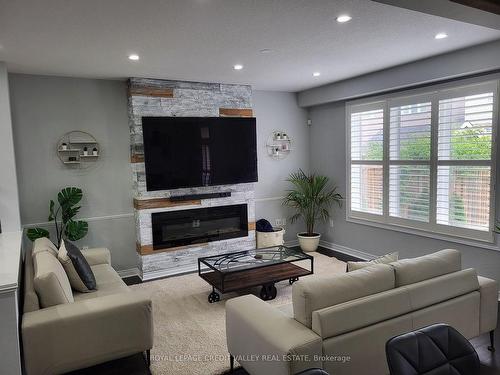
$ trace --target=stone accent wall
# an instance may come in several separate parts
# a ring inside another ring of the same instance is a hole
[[[246,85],[234,85],[134,78],[129,79],[128,100],[129,122],[131,138],[131,160],[135,207],[136,233],[139,264],[143,280],[196,270],[198,257],[255,248],[255,231],[250,229],[248,237],[227,240],[157,252],[149,255],[142,255],[140,250],[152,244],[151,213],[206,207],[246,203],[248,207],[248,223],[255,223],[254,183],[206,187],[188,188],[148,192],[146,186],[142,129],[142,117],[152,116],[207,117],[229,116],[244,117],[252,116],[251,87]],[[231,197],[210,199],[178,205],[163,204],[162,207],[139,209],[145,206],[136,203],[143,200],[162,199],[174,196],[201,193],[224,192],[231,191]]]

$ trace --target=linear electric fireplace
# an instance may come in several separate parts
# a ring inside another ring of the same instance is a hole
[[[247,204],[212,207],[185,210],[170,212],[152,213],[153,249],[155,250],[188,245],[248,236],[248,225]]]

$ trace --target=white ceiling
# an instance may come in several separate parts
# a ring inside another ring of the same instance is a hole
[[[0,61],[6,61],[9,71],[14,72],[83,77],[122,79],[128,77],[145,77],[231,83],[245,83],[264,90],[297,91],[480,43],[500,39],[500,31],[390,6],[367,0],[146,0],[0,0]],[[334,18],[341,13],[349,13],[353,18],[348,24],[338,24]],[[139,53],[141,60],[133,63],[126,58],[129,53]],[[433,35],[443,31],[449,34],[449,39],[435,40]],[[233,71],[232,66],[238,63],[245,65],[242,71]],[[258,51],[266,48],[273,49],[271,53],[264,54]],[[314,71],[322,72],[320,77],[311,77]]]

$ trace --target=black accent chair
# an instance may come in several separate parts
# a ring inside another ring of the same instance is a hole
[[[314,369],[308,369],[299,373],[295,374],[298,375],[329,375],[327,372],[321,369],[317,368],[312,368]]]
[[[386,344],[386,352],[390,375],[411,375],[432,373],[434,375],[472,375],[479,374],[479,359],[475,350],[468,340],[452,327],[445,324],[436,324],[418,330],[397,336],[389,340]]]

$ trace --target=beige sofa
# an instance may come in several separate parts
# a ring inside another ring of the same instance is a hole
[[[461,256],[457,250],[445,250],[419,258],[400,260],[389,265],[379,264],[348,273],[323,277],[314,275],[303,279],[293,285],[293,318],[252,295],[241,296],[226,302],[227,345],[230,353],[251,375],[268,375],[294,374],[307,368],[316,367],[322,368],[333,375],[358,374],[388,374],[385,352],[385,343],[393,336],[435,323],[447,323],[459,330],[465,337],[470,338],[495,330],[497,324],[498,288],[496,281],[477,276],[474,269],[461,270]]]
[[[134,354],[149,351],[153,345],[152,304],[150,298],[136,292],[132,292],[110,265],[110,252],[104,248],[89,249],[82,252],[90,265],[96,278],[98,290],[91,293],[79,293],[71,290],[68,279],[57,258],[57,250],[48,239],[39,239],[34,242],[32,253],[28,252],[25,257],[24,299],[21,329],[25,370],[28,375],[49,374],[59,374]]]

